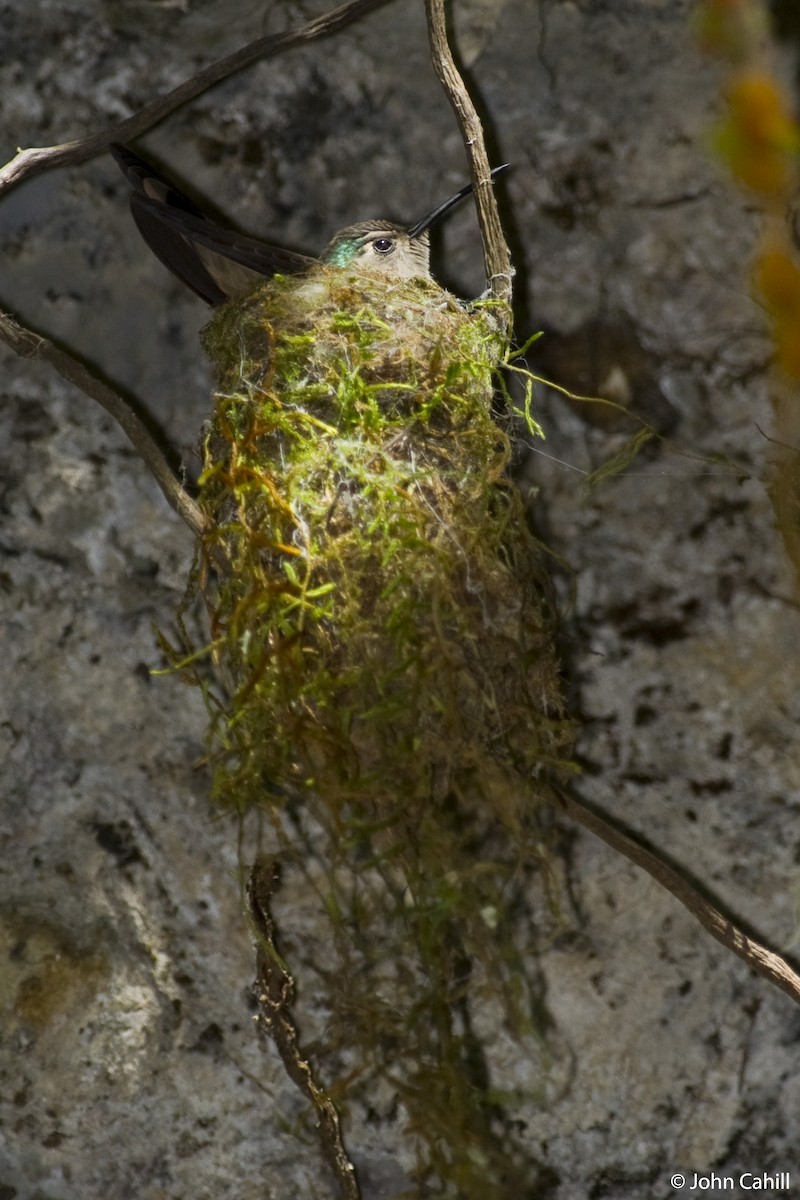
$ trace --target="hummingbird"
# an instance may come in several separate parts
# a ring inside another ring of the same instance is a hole
[[[276,274],[300,274],[320,264],[336,268],[359,268],[388,279],[430,278],[428,229],[473,190],[471,182],[408,228],[383,219],[366,220],[339,230],[318,259],[284,249],[223,227],[213,220],[160,171],[125,145],[112,144],[109,150],[132,186],[130,201],[133,218],[145,242],[165,266],[202,299],[214,307],[245,295]],[[507,168],[506,163],[491,171],[492,178]]]

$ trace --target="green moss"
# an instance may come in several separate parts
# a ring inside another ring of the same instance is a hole
[[[279,844],[287,845],[286,813],[302,811],[317,831],[315,852],[323,861],[322,903],[339,963],[323,976],[332,1045],[355,1049],[362,1086],[377,1074],[392,1079],[421,1145],[420,1178],[436,1178],[462,1196],[502,1194],[516,1167],[497,1112],[474,1069],[475,1051],[456,1014],[471,1001],[473,964],[518,1033],[530,1029],[509,913],[531,864],[543,856],[539,811],[548,772],[559,766],[569,739],[562,712],[546,584],[518,493],[507,477],[509,439],[492,415],[493,372],[505,353],[490,307],[466,309],[434,283],[395,283],[323,268],[307,277],[273,280],[244,302],[221,310],[204,335],[218,378],[216,406],[206,437],[201,503],[213,517],[231,568],[208,588],[217,660],[229,690],[211,730],[215,797],[238,813],[257,804],[271,814]]]

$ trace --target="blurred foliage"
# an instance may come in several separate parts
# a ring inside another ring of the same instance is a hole
[[[800,378],[800,266],[797,242],[798,198],[800,194],[800,128],[789,93],[776,72],[770,36],[770,12],[760,0],[706,0],[699,11],[698,24],[702,44],[725,64],[728,115],[717,131],[717,145],[736,179],[756,197],[764,213],[764,224],[752,274],[755,295],[768,313],[775,350],[775,375],[772,390],[777,450],[770,493],[778,527],[800,582],[800,407],[797,389]],[[771,13],[779,31],[786,37],[800,33],[800,9],[794,1],[772,4]]]

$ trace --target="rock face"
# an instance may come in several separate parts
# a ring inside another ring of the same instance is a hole
[[[549,440],[520,469],[534,486],[546,539],[569,564],[575,595],[566,653],[589,795],[666,850],[777,945],[791,942],[794,910],[798,614],[765,489],[769,468],[768,340],[745,280],[758,220],[706,154],[704,138],[720,102],[716,69],[693,46],[688,5],[595,6],[510,0],[503,5],[459,4],[455,28],[502,158],[513,161],[505,209],[518,271],[518,333],[547,329],[528,361],[574,391],[610,393],[669,435],[623,477],[584,497],[578,474],[609,457],[630,432],[543,388],[538,411]],[[0,1196],[63,1200],[334,1195],[317,1157],[303,1104],[250,1026],[252,954],[239,896],[236,828],[211,819],[203,754],[206,708],[175,675],[147,676],[159,660],[151,625],[170,631],[191,559],[191,542],[109,421],[47,372],[4,355],[2,577],[2,788],[0,874]],[[569,887],[560,930],[531,931],[524,947],[543,1020],[537,1050],[520,1057],[498,1025],[478,1031],[494,1041],[541,1197],[662,1193],[674,1171],[722,1176],[791,1166],[800,1100],[791,1053],[796,1019],[788,999],[750,976],[652,883],[587,836],[562,829],[560,865]],[[146,145],[241,226],[315,254],[337,228],[370,215],[407,218],[464,179],[458,135],[428,67],[422,14],[414,7],[392,4],[340,36],[252,69],[164,123]],[[26,184],[0,203],[1,301],[132,389],[197,470],[193,452],[211,391],[196,336],[207,314],[149,259],[127,217],[123,181],[100,160]],[[0,8],[5,52],[0,72],[5,158],[18,146],[62,141],[112,122],[190,74],[196,59],[221,54],[263,31],[261,8],[82,6],[80,13],[48,3]],[[367,1200],[400,1194],[413,1160],[393,1094],[386,1088],[348,1114],[347,1133]],[[462,295],[483,288],[474,222],[459,211],[443,232],[436,275]],[[300,886],[287,896],[297,957],[325,952]],[[742,476],[680,453],[733,456]]]

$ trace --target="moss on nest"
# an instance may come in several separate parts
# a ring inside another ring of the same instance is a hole
[[[493,415],[493,373],[505,350],[490,305],[467,308],[432,282],[397,282],[321,267],[304,278],[276,278],[242,303],[222,309],[203,336],[217,374],[216,408],[207,432],[201,499],[231,565],[209,588],[215,653],[230,692],[211,731],[216,798],[236,810],[265,805],[285,840],[285,810],[300,801],[324,833],[327,876],[320,888],[339,957],[339,969],[325,972],[330,1035],[357,1047],[363,1077],[375,1071],[393,1079],[418,1137],[430,1139],[427,1167],[466,1195],[493,1196],[489,1104],[466,1063],[473,1053],[453,1028],[454,1013],[470,994],[468,962],[479,962],[517,1028],[523,1027],[515,975],[520,966],[507,916],[512,890],[542,847],[538,811],[548,769],[558,766],[567,745],[545,582],[518,492],[506,476],[510,441]],[[475,1143],[473,1185],[456,1145]],[[507,1186],[514,1159],[505,1143],[497,1167]],[[405,1067],[381,1062],[387,1046],[401,1046]]]
[[[218,775],[218,796],[238,806],[263,799],[264,773],[279,789],[323,791],[332,807],[360,805],[364,817],[441,798],[487,770],[508,769],[529,777],[555,756],[553,718],[560,706],[541,576],[517,491],[505,478],[509,441],[492,416],[492,374],[500,352],[490,313],[467,311],[436,285],[409,282],[393,285],[322,270],[310,278],[274,280],[242,305],[227,307],[206,331],[205,345],[219,372],[216,411],[207,441],[202,503],[215,519],[233,567],[214,599],[215,633],[224,638],[226,670],[238,683],[220,734],[227,744]]]

